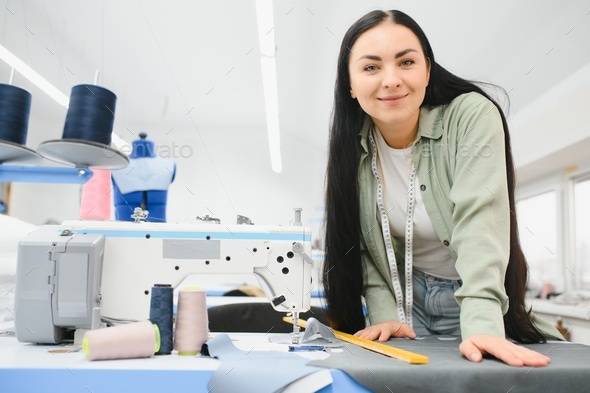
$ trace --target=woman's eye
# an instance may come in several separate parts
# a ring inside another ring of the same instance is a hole
[[[415,61],[411,60],[407,59],[409,60],[405,60],[401,62],[401,65],[404,66],[410,66],[415,63],[413,62]]]
[[[376,71],[377,69],[377,67],[373,65],[368,65],[364,67],[364,70],[372,73]]]

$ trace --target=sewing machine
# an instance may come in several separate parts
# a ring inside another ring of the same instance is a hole
[[[207,223],[166,223],[132,222],[67,221],[60,225],[48,225],[38,228],[19,243],[15,299],[15,331],[19,341],[37,343],[58,343],[71,340],[76,329],[98,328],[101,321],[118,322],[149,319],[150,292],[154,284],[170,284],[175,288],[190,274],[254,274],[275,310],[293,314],[294,340],[298,333],[297,320],[299,313],[309,310],[312,287],[311,278],[311,234],[308,228],[298,225],[290,226],[226,225]]]

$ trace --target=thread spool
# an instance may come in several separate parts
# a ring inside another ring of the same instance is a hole
[[[158,326],[160,334],[160,346],[159,351],[156,352],[156,355],[166,355],[171,353],[173,349],[173,288],[168,284],[155,284],[151,291],[150,313],[149,318],[150,321]]]
[[[6,141],[21,145],[26,143],[31,102],[31,94],[20,88],[13,86],[4,84],[0,84],[0,102],[3,102],[0,106],[0,140]]]
[[[61,140],[47,141],[41,144],[37,150],[45,157],[54,161],[79,166],[107,169],[123,169],[130,163],[126,156],[110,146],[113,128],[116,102],[116,95],[108,89],[95,85],[88,85],[84,84],[72,87],[66,119]]]
[[[174,349],[177,350],[179,355],[193,356],[200,352],[202,345],[208,340],[208,320],[206,302],[206,295],[205,291],[194,288],[189,288],[179,291],[175,333],[174,342]]]
[[[25,90],[14,86],[4,84],[0,84],[0,164],[5,162],[27,164],[36,164],[41,161],[41,157],[33,151],[25,147],[27,135],[31,103],[31,94]]]
[[[114,115],[116,103],[116,95],[108,89],[94,85],[83,85],[74,86],[71,91],[70,101],[63,132],[62,139],[76,139],[95,142],[110,146],[114,120]]]
[[[141,358],[151,357],[159,350],[160,344],[160,338],[158,326],[148,321],[141,321],[141,322],[119,325],[112,327],[89,331],[85,333],[82,344],[84,354],[90,360],[103,360]]]

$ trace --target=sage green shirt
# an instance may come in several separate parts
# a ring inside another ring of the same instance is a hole
[[[510,227],[510,213],[506,172],[504,134],[501,117],[493,103],[478,93],[469,93],[459,96],[447,105],[432,107],[423,106],[420,110],[417,136],[412,149],[412,157],[420,182],[419,187],[425,207],[439,239],[448,248],[463,284],[454,294],[461,308],[460,323],[463,340],[479,333],[505,338],[503,316],[510,306],[504,288],[504,279],[509,257]],[[372,122],[368,116],[360,135],[361,156],[358,173],[361,220],[361,250],[364,272],[364,296],[371,325],[388,320],[399,320],[388,261],[376,204],[377,183],[371,168],[373,153],[368,138]],[[550,339],[564,339],[555,327],[533,315],[533,323]],[[393,239],[398,270],[403,278],[403,244],[398,244]]]

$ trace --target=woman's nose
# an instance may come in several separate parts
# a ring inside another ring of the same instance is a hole
[[[392,90],[399,86],[402,82],[400,77],[395,68],[391,67],[385,69],[382,75],[383,75],[382,86],[388,90]]]

